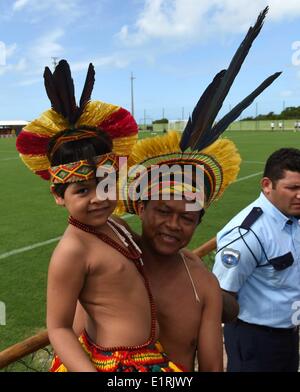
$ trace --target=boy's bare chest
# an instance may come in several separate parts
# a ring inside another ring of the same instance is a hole
[[[114,287],[127,288],[131,285],[143,283],[142,277],[136,265],[136,262],[127,258],[117,250],[106,244],[101,243],[99,244],[96,243],[94,247],[89,249],[88,262],[88,271],[86,279],[86,283],[89,283],[95,287],[103,288]]]

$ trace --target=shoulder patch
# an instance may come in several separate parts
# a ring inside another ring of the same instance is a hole
[[[237,266],[238,263],[240,258],[240,252],[237,250],[236,250],[229,248],[224,248],[221,253],[221,258],[223,265],[227,268],[231,268]]]

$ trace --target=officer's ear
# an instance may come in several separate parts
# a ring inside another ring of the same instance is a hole
[[[267,177],[263,177],[261,180],[261,184],[262,190],[263,191],[265,195],[270,195],[271,192],[273,188],[273,184],[271,179]]]

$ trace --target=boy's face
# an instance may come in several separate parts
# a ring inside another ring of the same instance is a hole
[[[96,227],[100,227],[105,223],[116,207],[117,201],[108,199],[100,201],[96,194],[97,180],[92,178],[92,180],[79,182],[70,184],[65,191],[63,198],[54,193],[54,197],[58,205],[65,206],[71,216],[82,223]]]

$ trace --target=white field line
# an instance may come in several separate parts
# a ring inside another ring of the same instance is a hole
[[[250,175],[243,177],[240,178],[236,180],[233,184],[234,184],[241,181],[246,180],[253,177],[257,176],[263,173],[263,171],[259,171],[261,172],[254,173]]]
[[[17,157],[11,157],[9,158],[1,158],[0,161],[4,161],[13,160],[20,159]]]
[[[32,250],[33,249],[47,245],[54,242],[58,241],[61,237],[57,237],[52,239],[38,243],[32,245],[17,249],[1,254],[0,255],[0,260],[11,256],[17,254]],[[234,183],[240,182],[259,175],[263,173],[261,170],[260,172],[254,173],[250,175],[237,179]],[[125,214],[122,218],[124,219],[128,219],[134,215],[129,214]]]
[[[259,161],[244,161],[243,159],[242,163],[248,163],[261,164],[265,164],[265,162]]]
[[[61,236],[59,237],[53,238],[48,240],[31,245],[21,248],[17,249],[1,254],[0,255],[0,260],[3,259],[7,258],[11,256],[25,252],[40,247],[47,245],[60,240]],[[134,215],[129,214],[125,214],[122,218],[124,219],[128,219]]]
[[[17,254],[32,250],[33,249],[58,241],[61,237],[57,237],[43,242],[37,243],[32,245],[17,249],[4,253],[0,255],[0,259],[3,259]]]

